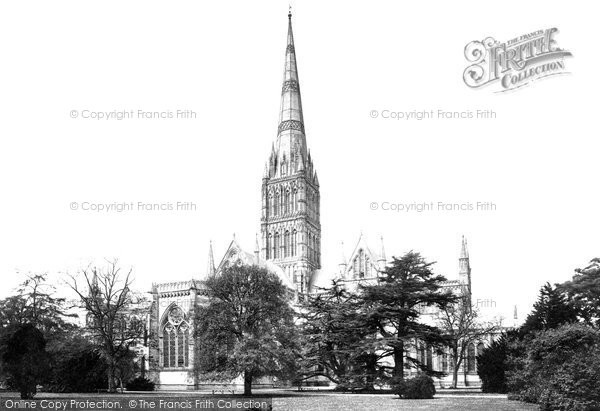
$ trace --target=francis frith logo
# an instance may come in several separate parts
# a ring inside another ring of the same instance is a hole
[[[555,37],[558,31],[556,27],[521,35],[505,42],[499,42],[490,36],[480,41],[473,41],[467,44],[464,51],[465,56],[470,64],[464,71],[463,78],[466,85],[472,88],[479,88],[487,85],[496,84],[500,86],[498,92],[518,89],[542,78],[567,73],[565,66],[565,58],[571,56],[570,52],[558,47]]]

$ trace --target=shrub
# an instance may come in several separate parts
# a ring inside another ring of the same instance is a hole
[[[48,384],[44,387],[47,391],[54,392],[94,392],[98,390],[107,388],[107,366],[94,345],[79,335],[71,335],[59,341],[55,342],[49,351],[52,357],[52,370]]]
[[[558,328],[537,333],[532,340],[528,342],[526,352],[513,362],[513,367],[508,374],[509,390],[515,394],[518,399],[539,404],[542,410],[592,411],[600,409],[600,390],[597,383],[600,379],[600,330],[580,324],[570,324]]]
[[[143,376],[139,376],[127,383],[126,387],[128,391],[154,391],[155,387],[155,383],[146,378],[142,377]]]
[[[393,393],[398,395],[402,398],[407,399],[432,399],[436,392],[433,379],[425,374],[420,374],[415,377],[410,379],[398,381],[398,382],[394,384],[392,389]]]
[[[37,387],[47,376],[49,368],[49,356],[46,350],[46,341],[42,333],[34,326],[30,324],[25,324],[18,327],[15,333],[8,338],[4,347],[2,357],[4,370],[8,376],[8,385],[18,389],[22,399],[32,399],[36,393]]]
[[[483,351],[477,358],[477,371],[482,383],[482,392],[487,393],[507,393],[505,376],[506,366],[506,353],[507,343],[506,336],[502,335],[499,339],[492,342],[490,346],[486,347]]]

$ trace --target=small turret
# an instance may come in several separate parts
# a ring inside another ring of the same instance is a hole
[[[341,250],[339,266],[339,274],[340,278],[343,278],[343,276],[346,270],[347,266],[347,261],[345,257],[344,250],[344,244],[342,240],[341,245]]]
[[[379,271],[383,271],[385,268],[387,264],[386,256],[385,252],[383,236],[380,237],[381,243],[381,247],[379,255],[377,262]]]
[[[461,250],[459,260],[459,279],[460,283],[464,285],[468,291],[469,295],[471,294],[471,272],[470,259],[468,251],[467,242],[466,238],[463,235],[462,240]]]
[[[213,254],[212,241],[210,241],[209,244],[208,260],[207,265],[207,276],[210,277],[215,275],[215,269],[214,258]]]

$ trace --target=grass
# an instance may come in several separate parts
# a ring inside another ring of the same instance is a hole
[[[505,395],[493,395],[483,394],[471,391],[458,393],[442,390],[431,400],[405,400],[391,394],[352,394],[323,391],[318,392],[312,391],[297,392],[290,390],[254,390],[255,394],[252,398],[258,400],[267,397],[272,397],[273,410],[308,411],[318,410],[322,411],[351,410],[397,410],[401,411],[426,410],[492,411],[500,410],[505,411],[530,411],[539,410],[537,406],[515,401],[509,401]],[[231,398],[243,399],[241,395],[213,395],[197,392],[164,392],[114,394],[60,394],[40,393],[34,398],[37,400],[48,399],[99,399],[112,400],[138,398],[149,398],[167,397],[174,400],[190,399],[194,397]],[[1,393],[0,397],[3,401],[7,398],[18,399],[18,393]]]
[[[468,395],[437,395],[433,400],[405,400],[393,395],[367,394],[338,394],[334,393],[322,394],[312,394],[306,393],[298,396],[282,397],[273,398],[273,410],[309,411],[316,410],[330,411],[339,410],[399,410],[403,411],[426,410],[494,411],[496,410],[509,411],[539,410],[537,406],[508,400],[505,395],[484,395],[480,394]]]

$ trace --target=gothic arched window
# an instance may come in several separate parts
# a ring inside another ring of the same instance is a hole
[[[284,257],[289,257],[290,255],[290,234],[288,230],[286,230],[284,236]]]
[[[433,351],[431,346],[427,346],[426,355],[426,360],[427,366],[428,368],[432,368],[433,362]]]
[[[284,214],[288,214],[290,211],[291,206],[290,201],[290,190],[288,189],[286,189],[284,196]]]
[[[476,372],[475,355],[475,347],[472,343],[468,345],[467,350],[467,372],[472,373]]]
[[[278,191],[276,194],[275,192],[274,200],[273,215],[276,216],[279,214],[279,207],[280,197]]]
[[[297,188],[294,188],[292,192],[292,208],[291,206],[292,212],[297,211]]]
[[[265,258],[268,259],[271,257],[271,251],[272,239],[272,235],[270,232],[267,236],[266,250],[265,251],[266,255]]]
[[[273,248],[273,258],[279,258],[279,257],[280,237],[278,232],[277,231],[274,235]]]
[[[291,241],[291,256],[294,257],[296,256],[297,252],[296,248],[297,246],[297,231],[295,230],[294,229],[292,234]]]
[[[163,367],[170,368],[184,368],[189,366],[189,345],[190,337],[189,326],[180,307],[175,306],[170,309],[163,325],[162,340],[162,353]]]
[[[440,371],[447,372],[448,372],[448,356],[446,351],[445,348],[442,354],[442,365],[441,363],[442,370]]]

